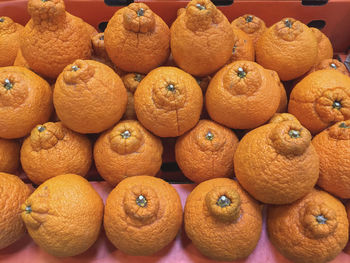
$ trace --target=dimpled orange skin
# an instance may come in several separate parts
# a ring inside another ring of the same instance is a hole
[[[126,108],[126,110],[124,114],[123,119],[130,119],[137,120],[137,118],[134,106],[134,94],[137,88],[137,87],[141,81],[141,80],[146,76],[138,73],[129,73],[122,77],[123,82],[127,91],[128,101]]]
[[[210,83],[205,96],[206,102],[206,108],[210,116],[213,120],[230,128],[237,129],[248,129],[257,127],[269,120],[276,111],[280,102],[280,88],[276,83],[271,74],[255,62],[247,61],[236,61],[222,68],[213,78]]]
[[[232,63],[234,61],[242,60],[255,61],[255,53],[253,40],[244,32],[241,30],[232,26],[234,34],[234,46],[232,51],[232,55],[228,62],[228,63]]]
[[[349,72],[343,63],[336,59],[324,59],[314,66],[311,69],[308,73],[309,74],[317,70],[321,70],[326,69],[336,70],[348,76],[349,76]]]
[[[305,128],[295,121],[281,121],[283,122],[272,123],[262,126],[251,131],[244,136],[240,142],[234,156],[234,168],[236,177],[240,183],[255,199],[268,204],[286,204],[291,203],[304,196],[312,190],[318,179],[319,173],[319,158],[311,142],[311,135]]]
[[[144,127],[156,135],[162,137],[176,137],[181,135],[195,126],[199,120],[202,109],[203,101],[202,91],[197,82],[191,75],[175,67],[160,67],[150,72],[139,84],[134,95],[134,103],[136,114],[138,119]]]
[[[289,205],[277,206],[269,206],[267,216],[267,228],[270,241],[279,251],[283,255],[290,260],[297,263],[323,263],[328,262],[335,258],[342,250],[345,246],[348,240],[349,230],[348,232],[349,225],[344,205],[337,199],[326,192],[313,189],[309,194],[293,203]]]
[[[210,0],[193,0],[188,3],[185,11],[180,13],[170,28],[171,34],[171,50],[173,58],[178,66],[185,71],[195,76],[206,76],[215,72],[223,66],[228,61],[231,56],[234,43],[234,36],[233,31],[226,17],[215,6]]]
[[[350,223],[350,201],[347,201],[346,204],[346,209],[349,225]],[[344,252],[350,255],[350,244],[349,241],[346,247],[345,247],[343,252]]]
[[[0,68],[0,137],[8,139],[20,138],[30,133],[31,130],[39,123],[45,123],[49,118],[53,109],[52,102],[52,94],[50,86],[46,81],[31,71],[23,67],[10,66]]]
[[[318,44],[318,57],[316,63],[317,64],[323,60],[326,59],[332,59],[333,57],[333,48],[331,43],[327,36],[318,29],[316,28],[311,28],[312,32],[315,34]]]
[[[168,183],[161,179],[148,176],[128,177],[116,186],[109,195],[106,202],[104,218],[104,227],[108,238],[118,249],[127,254],[137,256],[148,256],[152,255],[166,246],[174,240],[181,227],[183,213],[179,195],[173,187]],[[144,207],[139,206],[136,200],[141,195],[148,201]]]
[[[0,222],[0,250],[12,244],[23,236],[25,232],[25,227],[20,217],[21,207],[22,204],[31,193],[31,189],[16,176],[14,175],[0,172],[0,203],[1,207]]]
[[[17,52],[16,58],[15,59],[13,65],[14,66],[26,67],[26,68],[30,69],[28,62],[27,62],[23,56],[20,47]]]
[[[231,26],[234,28],[240,29],[241,30],[249,36],[252,40],[254,45],[256,45],[256,43],[260,37],[266,30],[267,29],[264,21],[258,17],[255,16],[250,14],[246,14],[246,15],[241,16],[232,21]]]
[[[23,31],[23,26],[14,22],[11,18],[4,16],[0,17],[0,67],[12,66],[16,58],[19,49],[20,43],[20,36],[22,29]]]
[[[280,102],[278,107],[276,111],[278,113],[283,113],[287,111],[287,108],[288,100],[285,88],[283,84],[280,80],[278,75],[277,72],[276,72],[272,70],[268,70],[271,74],[275,80],[280,89]]]
[[[265,68],[273,70],[277,72],[281,80],[285,81],[294,79],[306,73],[317,61],[317,53],[318,51],[317,40],[311,29],[304,24],[292,18],[285,18],[272,26],[263,33],[259,39],[255,47],[256,55],[256,61]]]
[[[293,121],[298,123],[299,125],[300,123],[297,118],[293,115],[288,113],[275,113],[271,119],[270,119],[269,123],[278,123],[286,121]]]
[[[20,147],[21,147],[19,142],[15,140],[11,140],[3,139],[0,138],[0,172],[10,173],[14,173],[18,170],[19,166],[19,159]]]
[[[83,135],[74,132],[63,126],[61,122],[49,122],[42,125],[36,126],[32,131],[30,136],[24,140],[21,150],[21,161],[22,167],[29,179],[36,184],[40,184],[48,179],[61,174],[73,173],[85,177],[92,163],[92,147],[89,139]]]
[[[350,120],[337,123],[327,129],[322,131],[313,138],[312,142],[320,159],[320,176],[317,184],[328,192],[338,197],[345,199],[350,198],[350,161],[348,157],[350,154]]]
[[[349,119],[350,117],[350,77],[347,76],[335,70],[318,70],[308,75],[297,84],[291,92],[288,108],[288,112],[296,116],[303,126],[305,126],[312,134],[316,134],[337,122]]]
[[[170,30],[166,23],[144,3],[133,3],[128,6],[118,10],[109,21],[104,33],[105,37],[105,44],[106,50],[110,58],[117,67],[127,72],[136,72],[145,74],[164,63],[168,59],[170,52]]]
[[[184,213],[184,223],[186,234],[190,238],[197,249],[205,256],[214,260],[227,261],[232,261],[247,258],[254,250],[259,240],[262,227],[262,215],[261,206],[252,198],[243,189],[236,181],[226,178],[216,178],[201,183],[193,190],[187,198]],[[226,196],[231,202],[229,206],[221,207],[218,204],[218,200],[222,195]]]
[[[55,109],[58,116],[64,125],[73,130],[80,133],[98,133],[110,128],[121,119],[125,111],[127,102],[127,97],[126,90],[122,81],[118,75],[109,67],[102,63],[91,60],[77,60],[72,64],[67,66],[59,76],[56,82],[53,96]]]
[[[207,180],[220,177],[233,177],[233,159],[234,153],[238,145],[238,139],[232,130],[208,120],[201,120],[192,130],[178,138],[176,142],[175,149],[176,161],[184,175],[191,180],[197,183]]]
[[[127,177],[143,175],[155,176],[161,167],[162,161],[163,146],[159,138],[156,137],[149,132],[136,120],[128,120],[119,122],[116,126],[102,134],[98,139],[94,147],[94,158],[97,169],[100,175],[110,184],[114,186]]]
[[[20,46],[23,56],[28,63],[30,68],[42,76],[54,79],[58,76],[67,65],[78,59],[89,59],[91,56],[91,33],[86,24],[83,20],[72,15],[65,11],[65,5],[63,0],[52,0],[48,1],[36,0],[28,0],[28,12],[31,18],[23,30],[21,37]]]
[[[65,174],[54,177],[41,184],[25,202],[21,207],[22,211],[21,215],[30,236],[37,245],[48,253],[56,257],[68,257],[78,255],[84,252],[94,244],[98,237],[102,223],[104,205],[102,199],[86,179],[78,175],[70,174]]]

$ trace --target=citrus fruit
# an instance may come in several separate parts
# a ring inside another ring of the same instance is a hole
[[[210,83],[205,96],[206,102],[206,108],[210,116],[213,120],[230,128],[239,129],[248,129],[257,127],[269,120],[276,111],[280,102],[280,88],[269,72],[255,62],[247,61],[236,61],[222,68],[213,78]]]
[[[300,123],[297,118],[293,115],[289,113],[275,113],[271,119],[270,118],[269,123],[278,123],[286,121],[293,121],[298,123],[299,125]]]
[[[182,221],[182,208],[179,195],[171,185],[161,179],[148,176],[140,176],[126,178],[115,187],[109,195],[106,202],[104,217],[104,226],[108,239],[121,251],[130,255],[139,256],[148,256],[153,254],[165,247],[175,238],[180,229]]]
[[[104,33],[99,33],[95,35],[94,35],[91,39],[93,51],[91,59],[102,63],[105,64],[113,69],[115,69],[115,66],[109,58],[105,48],[104,39]]]
[[[247,258],[254,250],[258,242],[262,228],[262,215],[261,206],[243,190],[239,184],[233,180],[226,178],[216,178],[201,183],[191,192],[186,201],[184,212],[184,223],[186,234],[190,238],[197,249],[204,255],[214,260],[227,261],[232,261]]]
[[[29,69],[29,65],[28,63],[23,56],[20,47],[17,52],[17,54],[13,64],[15,66],[25,67]]]
[[[19,167],[19,162],[20,144],[19,142],[15,140],[11,140],[3,139],[0,138],[0,172],[11,173],[15,173]]]
[[[241,30],[249,36],[252,40],[254,44],[254,46],[262,34],[266,31],[266,26],[264,21],[260,18],[254,15],[250,14],[246,14],[244,15],[239,17],[234,20],[233,20],[231,24],[233,28],[236,28]]]
[[[312,67],[309,73],[311,73],[317,70],[329,69],[333,70],[337,70],[342,73],[346,75],[349,75],[349,72],[343,63],[336,59],[323,59],[325,60],[321,60],[319,63]]]
[[[52,178],[46,181],[37,188],[29,197],[22,206],[22,211],[21,215],[29,234],[36,244],[48,253],[57,257],[65,257],[74,256],[83,253],[94,244],[99,234],[102,223],[103,211],[104,208],[102,199],[86,179],[78,175],[70,174],[64,174]]]
[[[176,161],[184,175],[191,180],[197,183],[210,179],[221,177],[233,177],[233,159],[234,153],[238,145],[238,140],[233,131],[214,122],[209,120],[201,120],[194,128],[177,139],[175,147]]]
[[[171,33],[171,49],[172,55],[176,63],[180,68],[189,73],[196,76],[206,76],[215,72],[225,64],[231,56],[234,44],[234,34],[229,22],[222,12],[209,0],[192,0],[187,5],[186,10],[179,15],[173,23],[170,29]]]
[[[318,58],[316,62],[316,64],[320,62],[325,59],[332,59],[333,57],[333,48],[331,43],[327,36],[318,29],[312,27],[311,29],[314,34],[316,37],[318,44]]]
[[[73,130],[80,133],[98,133],[110,128],[121,119],[125,111],[127,102],[127,94],[123,83],[119,76],[109,67],[104,64],[91,60],[77,60],[72,64],[68,65],[59,76],[56,82],[53,95],[54,99],[54,105],[58,116],[64,125]]]
[[[203,97],[201,89],[194,78],[189,74],[175,67],[160,67],[153,70],[140,82],[134,95],[134,103],[136,114],[138,119],[144,127],[156,135],[162,137],[176,137],[181,135],[195,126],[199,119],[202,109],[203,101]]]
[[[141,80],[146,76],[138,73],[131,73],[124,75],[122,78],[124,85],[127,91],[128,100],[125,113],[124,114],[123,119],[132,119],[136,120],[137,118],[134,106],[134,94],[137,88],[137,87],[141,81]]]
[[[271,74],[272,76],[275,80],[280,89],[280,100],[279,105],[276,111],[278,113],[283,113],[287,111],[288,98],[287,97],[286,90],[283,84],[280,80],[278,75],[277,72],[276,72],[272,70],[268,70]]]
[[[143,175],[155,176],[161,167],[162,161],[163,146],[159,138],[156,137],[146,130],[138,121],[132,120],[120,121],[116,126],[102,134],[98,139],[94,147],[94,158],[97,169],[99,173],[106,181],[112,185],[116,185],[125,178],[132,176]]]
[[[234,37],[234,44],[231,57],[227,63],[231,63],[235,61],[242,60],[255,61],[255,53],[253,40],[246,33],[239,29],[235,27],[233,27]]]

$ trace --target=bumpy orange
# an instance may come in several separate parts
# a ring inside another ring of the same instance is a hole
[[[189,74],[175,67],[160,67],[150,72],[139,84],[134,95],[134,101],[136,114],[138,119],[142,125],[156,135],[162,137],[176,137],[181,135],[195,126],[199,119],[202,109],[203,101],[203,97],[201,89],[195,79]]]
[[[67,66],[57,79],[54,90],[53,99],[57,115],[64,125],[73,130],[80,133],[98,133],[110,128],[121,119],[125,111],[127,102],[127,97],[126,90],[122,81],[118,75],[109,67],[102,63],[91,60],[77,60],[72,64]]]
[[[139,256],[148,256],[153,254],[165,247],[175,238],[180,229],[182,221],[182,208],[180,198],[175,189],[169,184],[161,179],[147,176],[141,176],[127,178],[117,185],[109,195],[106,202],[104,218],[104,227],[108,238],[119,250],[130,255]]]
[[[127,91],[128,100],[125,113],[124,114],[123,119],[132,119],[136,120],[137,118],[134,105],[134,94],[137,88],[137,87],[141,81],[141,80],[146,76],[138,73],[129,73],[122,77],[123,82]]]
[[[52,92],[48,83],[43,79],[31,71],[23,67],[18,67],[12,66],[10,67],[4,67],[0,68],[0,137],[8,139],[19,138],[29,134],[32,129],[38,124],[47,122],[52,112]]]
[[[116,66],[127,72],[136,72],[145,74],[164,63],[168,59],[170,52],[170,30],[166,23],[144,3],[133,3],[128,6],[118,10],[109,21],[104,34],[106,50],[110,58]]]
[[[0,204],[1,208],[0,219],[0,250],[7,247],[12,244],[23,236],[25,232],[25,227],[21,219],[20,213],[22,204],[31,193],[31,189],[25,184],[16,176],[11,174],[3,173],[0,172]]]
[[[78,59],[89,59],[91,55],[91,32],[85,22],[81,19],[72,15],[65,11],[65,5],[63,0],[52,0],[48,1],[36,0],[28,0],[28,12],[31,18],[24,28],[21,37],[20,46],[23,56],[33,70],[42,76],[54,79],[58,76],[67,65]]]
[[[234,36],[233,31],[226,17],[216,7],[210,0],[193,0],[188,3],[185,11],[180,14],[173,23],[170,29],[171,33],[171,49],[172,55],[176,63],[180,68],[189,73],[196,76],[206,76],[215,72],[225,64],[231,56],[234,44]]]
[[[270,204],[286,204],[291,203],[304,196],[312,190],[317,181],[319,174],[319,158],[311,142],[311,135],[308,130],[295,121],[282,121],[264,125],[251,131],[244,136],[240,142],[234,156],[234,168],[236,177],[242,186],[256,199],[262,202]]]
[[[237,28],[233,27],[234,37],[234,44],[231,57],[228,62],[231,63],[235,61],[242,60],[255,61],[255,53],[253,40],[244,32],[241,30]]]
[[[205,256],[215,260],[226,261],[232,261],[247,258],[254,250],[258,242],[262,228],[262,207],[254,199],[250,197],[238,183],[233,180],[226,178],[218,178],[206,181],[200,184],[191,192],[186,201],[184,216],[184,223],[186,233],[198,250]]]
[[[305,126],[313,135],[332,125],[337,122],[350,119],[350,77],[343,74],[335,70],[318,70],[308,75],[295,86],[291,93],[288,108],[288,112],[296,116],[303,126]]]
[[[205,96],[207,110],[210,116],[213,120],[230,128],[237,129],[248,129],[257,127],[269,120],[276,111],[280,102],[280,88],[275,80],[269,72],[255,62],[247,61],[236,61],[222,68],[213,78],[210,83]]]
[[[269,123],[278,123],[286,121],[293,121],[298,123],[299,125],[300,123],[297,118],[293,115],[289,113],[277,113],[273,115],[273,116],[269,121]]]
[[[208,120],[201,120],[193,129],[177,139],[175,149],[176,161],[184,175],[191,180],[197,183],[207,180],[220,177],[233,177],[233,157],[238,144],[238,140],[234,132],[227,128]]]
[[[241,30],[247,34],[252,40],[254,44],[255,45],[262,34],[266,31],[266,27],[265,23],[262,19],[251,14],[246,14],[244,15],[239,17],[234,20],[233,20],[231,24],[233,28],[236,28]]]
[[[323,60],[326,59],[332,59],[333,57],[333,48],[331,43],[327,36],[318,29],[316,28],[311,28],[312,31],[316,37],[318,45],[318,54],[317,58],[316,63],[317,64]]]
[[[349,72],[343,63],[336,59],[325,59],[321,61],[318,64],[314,65],[308,73],[311,73],[317,70],[321,70],[326,69],[336,70],[346,75],[349,75]]]
[[[296,263],[323,263],[328,262],[335,258],[342,250],[345,246],[348,240],[349,230],[349,225],[344,205],[337,199],[325,192],[314,189],[306,196],[290,205],[278,206],[268,206],[267,227],[269,238],[273,245],[288,259]]]
[[[306,73],[317,61],[318,48],[317,44],[317,40],[311,29],[307,26],[299,21],[292,18],[285,18],[272,26],[263,33],[256,44],[256,61],[265,68],[275,70],[278,74],[281,80],[285,81],[294,79]]]
[[[40,184],[52,177],[62,174],[74,173],[85,177],[92,163],[92,147],[89,139],[85,136],[72,131],[64,126],[59,122],[54,123],[49,122],[42,125],[36,126],[32,131],[30,136],[24,140],[21,150],[21,162],[23,169],[30,180],[36,184]]]
[[[19,166],[19,162],[20,144],[19,142],[15,140],[11,140],[3,139],[0,138],[0,172],[10,173],[14,173],[18,170]]]
[[[65,174],[54,177],[41,184],[25,202],[22,206],[22,211],[21,215],[29,234],[36,244],[48,253],[57,257],[68,257],[77,255],[84,252],[95,243],[98,237],[102,223],[103,211],[104,208],[102,199],[86,179],[78,175],[70,174]]]

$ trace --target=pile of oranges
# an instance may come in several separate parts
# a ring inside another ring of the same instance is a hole
[[[332,44],[322,32],[292,18],[285,18],[269,27],[255,15],[245,15],[230,22],[210,0],[191,0],[185,8],[179,9],[177,18],[170,27],[144,3],[134,3],[118,10],[110,20],[104,33],[100,33],[81,19],[66,12],[63,0],[28,0],[28,11],[31,18],[24,28],[7,17],[0,17],[0,200],[2,211],[0,215],[0,250],[17,241],[26,230],[37,245],[54,256],[67,257],[81,254],[94,244],[103,225],[108,239],[120,250],[131,255],[151,255],[165,247],[175,238],[183,223],[187,235],[202,254],[212,259],[232,261],[247,258],[257,246],[263,223],[262,206],[267,205],[267,229],[271,242],[287,258],[295,262],[326,262],[336,257],[346,246],[349,236],[349,224],[344,201],[350,197],[350,78],[344,65],[333,58]],[[175,154],[178,165],[185,176],[198,184],[188,197],[183,211],[178,193],[170,184],[156,177],[162,164],[163,145],[161,138],[176,137]],[[86,178],[93,162],[102,178],[114,187],[105,204]],[[15,175],[20,165],[35,187],[27,185]],[[286,80],[292,89],[285,89]],[[239,141],[238,132],[245,135]]]

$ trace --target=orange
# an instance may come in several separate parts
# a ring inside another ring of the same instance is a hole
[[[36,184],[40,184],[48,179],[61,174],[74,173],[85,177],[92,163],[92,147],[88,138],[69,129],[63,126],[61,122],[49,122],[42,125],[36,126],[32,131],[30,136],[24,140],[21,150],[21,162],[23,169],[30,180]]]
[[[15,140],[11,140],[3,139],[0,138],[0,172],[13,173],[14,173],[18,170],[19,166],[19,162],[20,144],[19,142]]]
[[[313,135],[332,125],[337,122],[349,119],[350,117],[350,77],[347,76],[335,70],[318,70],[308,75],[295,86],[291,93],[288,108],[288,112],[296,116],[303,126],[305,126]]]
[[[21,205],[26,199],[30,195],[31,191],[29,187],[20,180],[17,176],[10,174],[4,173],[0,173],[0,203],[1,207],[0,220],[0,250],[10,245],[21,238],[25,232],[25,227],[21,219],[20,215],[21,209]]]
[[[280,80],[278,75],[277,72],[276,72],[272,70],[268,70],[271,74],[275,80],[280,89],[280,100],[279,105],[276,111],[278,113],[282,113],[287,111],[288,98],[287,97],[286,90],[283,84]]]
[[[91,60],[77,60],[72,64],[67,66],[59,76],[56,82],[53,95],[56,112],[59,118],[65,126],[79,133],[98,133],[110,128],[121,119],[125,111],[127,102],[127,94],[123,83],[119,76],[109,67],[104,64]]]
[[[324,263],[332,260],[340,253],[347,243],[349,231],[348,232],[349,225],[344,205],[338,200],[325,192],[314,189],[306,196],[290,205],[276,206],[268,206],[267,227],[269,238],[272,243],[279,251],[283,255],[290,260],[297,263]]]
[[[129,73],[122,77],[123,82],[125,87],[127,91],[128,100],[125,113],[124,114],[123,119],[132,119],[136,120],[137,118],[134,106],[134,94],[137,88],[137,87],[141,81],[141,80],[146,76],[138,73]]]
[[[275,113],[271,119],[270,119],[269,123],[279,123],[285,121],[293,121],[298,123],[299,125],[300,123],[297,118],[293,115],[288,113]]]
[[[203,101],[203,97],[201,89],[194,78],[189,74],[175,67],[160,67],[150,72],[139,84],[134,95],[134,101],[136,114],[138,119],[142,125],[156,135],[162,137],[176,137],[181,135],[195,126],[199,119],[202,109]]]
[[[253,40],[244,32],[241,30],[237,28],[232,26],[234,34],[234,44],[231,57],[228,62],[229,63],[233,63],[231,62],[242,60],[255,61],[255,53]]]
[[[228,61],[231,56],[234,44],[234,34],[229,22],[222,12],[209,0],[193,0],[188,3],[185,11],[181,12],[172,25],[170,29],[171,33],[171,49],[172,55],[176,63],[180,68],[189,73],[196,76],[207,76],[217,71]]]
[[[320,172],[319,179],[317,184],[325,190],[330,193],[341,198],[350,198],[350,164],[349,160],[350,152],[350,120],[339,122],[318,134],[313,138],[312,143],[320,159]]]
[[[49,120],[52,110],[52,93],[49,84],[43,79],[31,71],[23,67],[10,66],[0,68],[0,137],[8,139],[19,138],[29,134],[32,129],[39,123],[43,123]]]
[[[347,201],[346,204],[346,208],[348,219],[349,225],[350,223],[350,201]],[[350,255],[350,245],[349,241],[347,245],[344,249],[344,252]]]
[[[190,238],[197,249],[204,255],[214,260],[227,261],[233,261],[246,258],[253,252],[258,242],[262,228],[262,210],[260,205],[244,191],[238,183],[233,180],[226,178],[216,178],[204,182],[200,184],[191,192],[186,201],[184,216],[184,223],[186,234]]]
[[[280,102],[280,88],[269,72],[255,62],[247,61],[236,61],[224,67],[217,73],[211,81],[207,90],[205,98],[207,111],[213,120],[230,128],[239,129],[248,129],[257,127],[269,120],[276,111]]]
[[[175,147],[176,161],[184,175],[191,180],[198,183],[211,179],[221,177],[233,177],[233,157],[238,144],[238,140],[234,132],[227,128],[208,120],[201,120],[194,128],[177,139]]]
[[[182,221],[182,207],[179,195],[171,185],[161,179],[148,176],[133,177],[126,178],[114,188],[107,198],[106,202],[104,218],[104,227],[108,238],[118,249],[127,254],[137,256],[148,256],[153,254],[165,247],[175,238],[180,229]]]
[[[292,18],[285,18],[272,26],[263,33],[256,45],[256,61],[265,68],[275,70],[278,74],[281,80],[285,81],[294,79],[306,73],[317,61],[318,47],[316,38],[311,29],[306,25]]]
[[[31,69],[42,76],[54,79],[58,76],[67,65],[73,62],[77,59],[89,59],[91,55],[91,32],[88,28],[87,24],[81,19],[76,17],[65,11],[65,5],[63,0],[52,0],[48,1],[36,0],[28,0],[28,12],[31,18],[23,30],[20,45],[23,56],[28,63]]]
[[[246,14],[244,15],[239,17],[234,20],[233,20],[231,24],[233,28],[236,28],[241,30],[247,34],[252,40],[255,46],[258,40],[262,34],[266,31],[266,26],[264,21],[258,17],[255,16],[250,14]]]
[[[100,175],[109,183],[114,186],[124,179],[131,176],[144,175],[155,176],[161,167],[162,161],[163,146],[159,138],[157,138],[140,125],[138,121],[132,120],[126,120],[118,123],[116,126],[102,134],[98,139],[94,147],[94,158],[97,169]]]
[[[170,32],[169,28],[163,20],[156,14],[144,3],[133,3],[128,6],[118,10],[109,21],[104,33],[106,50],[110,58],[117,67],[127,72],[136,72],[145,74],[166,62],[170,53]]]
[[[337,70],[342,73],[346,75],[349,75],[349,72],[343,63],[336,59],[326,59],[322,60],[317,64],[311,68],[311,70],[307,73],[311,73],[317,70],[328,69]]]
[[[22,206],[22,211],[21,215],[29,234],[36,244],[48,253],[57,257],[65,257],[74,256],[83,253],[94,244],[99,234],[102,223],[103,211],[104,208],[102,199],[86,179],[78,175],[70,174],[64,174],[52,178],[41,184],[25,202]]]
[[[318,29],[316,28],[311,28],[312,31],[316,37],[318,44],[318,58],[316,62],[316,64],[320,62],[325,59],[332,59],[333,57],[333,48],[331,43],[327,36]]]
[[[12,66],[14,62],[18,52],[20,44],[20,36],[22,29],[23,31],[23,26],[14,22],[11,18],[4,16],[0,17],[0,67],[8,66]]]
[[[13,65],[16,66],[25,67],[29,69],[29,65],[28,63],[23,56],[20,48],[19,48],[15,59]]]
[[[244,136],[240,142],[234,156],[234,166],[235,174],[240,184],[256,199],[262,202],[270,204],[286,204],[291,203],[304,196],[312,190],[317,181],[319,174],[319,158],[311,142],[311,135],[308,130],[295,121],[282,121],[264,125],[251,131]]]
[[[91,59],[105,64],[113,69],[115,68],[114,64],[112,62],[109,58],[106,51],[104,41],[104,33],[98,33],[91,38],[92,43],[93,53]]]

